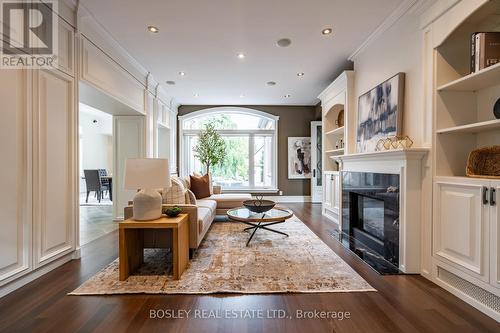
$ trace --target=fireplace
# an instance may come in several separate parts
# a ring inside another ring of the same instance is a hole
[[[399,191],[400,183],[400,176],[396,174],[357,172],[342,172],[342,231],[341,236],[342,244],[351,250],[381,274],[399,274],[399,229],[400,195]]]

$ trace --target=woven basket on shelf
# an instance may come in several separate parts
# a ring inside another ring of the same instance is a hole
[[[474,150],[469,155],[467,163],[466,171],[466,175],[469,177],[485,178],[496,179],[500,179],[500,146],[493,146],[489,147],[486,147]]]

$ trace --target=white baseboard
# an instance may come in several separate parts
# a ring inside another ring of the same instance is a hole
[[[33,281],[60,266],[74,259],[75,253],[76,252],[72,252],[50,263],[15,280],[1,287],[0,288],[0,298],[1,298],[14,291]]]
[[[278,203],[296,203],[307,202],[311,202],[311,197],[309,196],[264,196],[264,199],[267,199],[272,200]]]

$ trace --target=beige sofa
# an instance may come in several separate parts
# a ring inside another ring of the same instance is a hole
[[[183,213],[189,214],[189,224],[190,250],[194,250],[198,248],[215,218],[218,215],[225,215],[228,209],[234,208],[242,206],[243,201],[251,199],[251,194],[221,193],[220,186],[213,186],[213,195],[203,199],[196,200],[196,205],[190,204],[170,204],[164,203],[163,207],[170,207],[177,206],[183,209]],[[156,231],[145,233],[144,239],[145,243],[145,247],[170,247],[170,238],[167,234],[167,230],[164,231]],[[131,218],[133,214],[131,205],[125,208],[124,215],[126,219]]]

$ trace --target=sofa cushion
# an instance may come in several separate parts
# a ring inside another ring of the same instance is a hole
[[[191,191],[194,193],[197,199],[202,199],[210,196],[210,191],[209,180],[210,178],[208,174],[205,175],[200,177],[196,176],[190,176]]]
[[[217,203],[215,200],[211,200],[207,198],[208,199],[202,199],[196,200],[197,204],[198,207],[202,207],[210,209],[210,210],[213,214],[215,212],[217,207]]]
[[[206,228],[210,225],[213,219],[213,213],[209,208],[205,207],[198,207],[198,233],[201,234],[204,230]]]
[[[164,189],[162,195],[162,200],[164,204],[184,204],[186,203],[185,194],[186,190],[183,184],[180,180],[176,178],[172,178],[171,181],[172,186],[169,188]]]
[[[217,208],[220,209],[227,209],[239,207],[243,205],[243,201],[252,199],[250,194],[245,194],[227,193],[225,194],[215,194],[210,196],[210,199],[215,200],[217,203]]]

